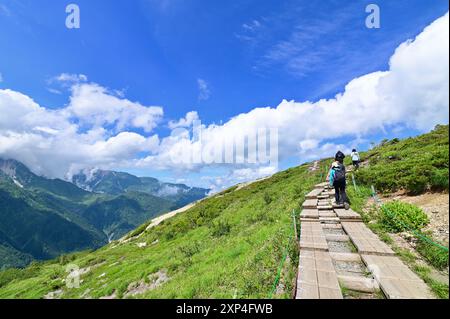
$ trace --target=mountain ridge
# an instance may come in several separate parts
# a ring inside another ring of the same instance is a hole
[[[62,254],[88,249],[96,249],[122,236],[148,220],[182,206],[186,203],[205,197],[208,190],[202,189],[196,192],[182,192],[173,196],[157,196],[148,191],[129,189],[119,191],[113,188],[111,192],[96,193],[87,191],[70,182],[59,179],[50,179],[35,174],[22,163],[15,159],[0,159],[0,268],[23,267],[34,259],[42,260],[54,258]],[[115,177],[125,176],[140,181],[140,179],[130,174],[110,171],[106,174]],[[121,185],[116,181],[109,179],[112,185]],[[183,184],[182,189],[193,189]],[[147,181],[156,179],[148,178]]]

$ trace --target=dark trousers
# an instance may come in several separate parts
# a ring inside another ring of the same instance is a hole
[[[335,189],[335,197],[336,203],[341,204],[347,203],[349,202],[347,197],[346,190],[346,181],[344,180],[342,181],[338,181],[340,182],[335,181],[333,185]]]

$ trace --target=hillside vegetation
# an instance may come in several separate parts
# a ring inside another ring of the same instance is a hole
[[[180,207],[199,198],[203,198],[208,190],[183,185],[162,183],[156,179],[136,177],[125,173],[97,170],[98,178],[87,181],[102,188],[94,192],[85,190],[72,183],[58,179],[51,179],[36,175],[20,162],[13,160],[4,160],[0,158],[0,270],[12,267],[24,267],[34,260],[43,260],[52,259],[63,254],[88,249],[96,249],[106,244],[112,239],[118,239],[151,218]],[[139,189],[128,189],[129,185],[134,186],[139,185]],[[153,181],[151,187],[147,184],[149,180]]]
[[[411,194],[420,194],[427,190],[438,191],[449,191],[449,129],[448,125],[438,125],[432,132],[416,137],[408,138],[404,140],[394,139],[384,141],[369,151],[362,154],[362,161],[368,163],[355,174],[357,178],[361,183],[374,185],[379,191],[386,192],[394,192],[402,189],[407,191]]]
[[[254,183],[239,190],[235,187],[204,200],[186,212],[178,215],[147,231],[143,225],[131,235],[140,236],[125,243],[115,242],[92,253],[87,252],[71,255],[49,262],[34,264],[23,270],[9,270],[0,274],[0,297],[31,298],[41,298],[49,292],[63,289],[62,298],[92,297],[97,298],[108,296],[121,297],[169,298],[263,298],[269,296],[281,259],[287,247],[289,254],[288,262],[283,273],[283,288],[277,297],[290,298],[298,258],[295,242],[290,239],[293,233],[292,210],[297,209],[304,199],[304,195],[319,181],[319,172],[309,172],[307,164],[277,174],[269,179]],[[65,266],[70,263],[88,271],[83,275],[80,289],[67,289],[62,281],[67,275]],[[133,286],[147,287],[158,274],[168,279],[166,283],[155,289],[142,289],[141,294],[129,294]]]
[[[200,202],[189,210],[165,221],[156,227],[146,230],[148,223],[129,233],[126,241],[115,241],[95,251],[77,253],[42,263],[34,263],[26,269],[11,269],[0,273],[0,298],[42,298],[52,292],[54,297],[67,298],[265,298],[291,298],[298,260],[298,249],[293,239],[293,209],[297,214],[305,196],[318,181],[323,181],[330,159],[319,161],[319,170],[310,171],[310,163],[281,172],[267,179],[242,187],[236,186]],[[356,174],[363,193],[358,193],[349,188],[353,208],[360,212],[370,193],[365,185],[374,184],[385,192],[404,188],[409,191],[419,191],[408,178],[409,174],[426,175],[423,189],[445,189],[445,182],[436,183],[436,177],[448,170],[448,127],[439,126],[435,131],[423,136],[402,141],[387,141],[362,155],[368,164]],[[67,288],[64,281],[68,274],[65,269],[79,266],[82,280],[80,288]],[[424,174],[416,172],[415,164],[432,170]],[[282,269],[280,282],[275,286],[278,268]],[[286,262],[280,267],[286,253]]]

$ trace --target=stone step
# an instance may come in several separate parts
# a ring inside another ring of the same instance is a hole
[[[340,223],[322,223],[322,228],[325,229],[342,229],[342,227]]]
[[[345,242],[349,241],[351,239],[346,235],[341,235],[331,234],[327,234],[326,236],[326,240],[328,241]]]
[[[340,220],[338,218],[328,217],[319,217],[319,219],[320,223],[325,224],[340,224]]]
[[[330,252],[330,256],[333,260],[345,262],[360,262],[362,261],[360,255],[356,253],[346,253]]]
[[[360,276],[352,276],[338,275],[338,279],[341,285],[348,289],[355,291],[369,293],[375,293],[375,292],[380,290],[380,289],[378,282],[374,279]]]

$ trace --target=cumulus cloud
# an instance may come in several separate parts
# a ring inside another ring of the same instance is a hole
[[[371,73],[352,80],[345,86],[345,90],[331,99],[323,99],[316,102],[308,102],[283,101],[276,107],[256,108],[247,113],[239,114],[222,125],[202,126],[202,148],[210,148],[219,145],[225,140],[232,140],[241,136],[250,136],[262,128],[278,128],[279,138],[278,152],[281,160],[294,156],[299,156],[303,159],[324,154],[331,157],[338,147],[348,151],[346,145],[334,145],[328,141],[345,137],[358,137],[384,130],[387,128],[403,126],[423,131],[429,130],[437,124],[448,124],[449,90],[449,63],[448,20],[448,13],[429,26],[413,40],[409,40],[400,45],[391,57],[389,70]],[[161,143],[160,153],[147,159],[150,162],[162,162],[170,166],[170,154],[176,153],[181,148],[189,148],[194,155],[198,150],[198,142],[184,134],[163,139]],[[244,157],[248,149],[238,151],[237,156]],[[187,163],[185,169],[199,168],[195,165]],[[180,167],[179,163],[173,166]]]
[[[195,111],[190,111],[192,112],[188,112],[184,118],[182,118],[177,121],[170,121],[168,125],[169,128],[171,129],[182,128],[186,128],[192,126],[194,122],[195,121],[199,120],[199,117],[197,112]]]
[[[208,167],[220,166],[214,160],[197,162],[192,159],[218,146],[257,134],[268,138],[264,143],[268,152],[276,151],[280,160],[295,157],[304,160],[333,155],[338,148],[348,153],[350,146],[336,141],[343,138],[357,142],[363,137],[380,131],[410,128],[425,132],[439,124],[448,124],[449,110],[449,17],[448,13],[427,27],[414,39],[406,41],[398,47],[391,57],[388,70],[371,73],[354,79],[347,84],[343,92],[330,99],[301,102],[283,100],[278,106],[256,108],[247,113],[240,114],[219,125],[215,124],[201,125],[201,134],[197,134],[189,127],[199,119],[197,112],[193,111],[186,114],[184,118],[167,123],[173,134],[160,139],[157,135],[145,136],[129,129],[137,129],[149,133],[160,123],[163,115],[163,108],[155,106],[147,106],[132,101],[95,83],[90,83],[80,75],[63,75],[60,80],[70,83],[71,97],[68,105],[62,109],[52,110],[40,106],[28,96],[8,89],[0,90],[0,114],[8,114],[0,117],[0,156],[15,158],[32,167],[35,171],[58,177],[78,167],[113,166],[192,171]],[[233,165],[228,165],[229,173],[203,181],[218,189],[235,181],[244,181],[276,172],[276,166],[266,162],[250,166],[245,160],[259,152],[246,141],[245,147],[234,149]],[[201,99],[207,99],[210,95],[208,84],[200,78],[198,82]],[[187,151],[192,155],[191,161],[178,162],[180,151]],[[273,150],[268,132],[277,132],[277,149]]]
[[[163,115],[163,108],[155,106],[145,106],[136,102],[132,102],[126,99],[116,95],[100,85],[93,83],[87,84],[76,84],[72,86],[72,94],[70,98],[70,103],[65,111],[71,116],[84,122],[95,126],[114,125],[118,132],[129,127],[140,128],[147,132],[152,131],[157,125]]]
[[[0,117],[0,157],[13,158],[23,162],[37,173],[52,177],[64,177],[68,172],[85,167],[100,166],[106,168],[135,159],[138,153],[150,153],[157,150],[159,143],[158,135],[154,135],[146,137],[134,132],[127,131],[126,128],[141,128],[149,132],[155,127],[156,121],[162,114],[162,108],[156,107],[147,107],[108,94],[106,89],[102,88],[96,84],[76,84],[73,90],[71,101],[67,107],[56,110],[47,109],[39,105],[31,98],[19,92],[7,89],[0,91],[0,114],[8,114]],[[115,133],[102,126],[113,124],[120,132]],[[100,113],[99,108],[103,110],[103,114]]]

